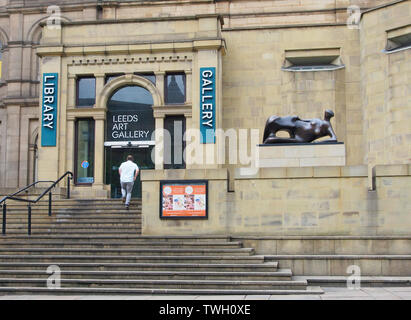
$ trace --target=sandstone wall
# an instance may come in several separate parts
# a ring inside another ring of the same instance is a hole
[[[387,32],[396,28],[408,26],[411,20],[411,6],[409,2],[404,2],[396,5],[364,14],[360,30],[361,56],[361,89],[364,117],[364,131],[366,142],[366,161],[371,166],[377,164],[392,164],[411,163],[411,86],[411,50],[406,50],[389,54],[382,52],[387,43]]]
[[[411,225],[409,194],[411,194],[411,165],[398,165],[396,166],[377,166],[374,174],[375,190],[368,190],[367,166],[260,169],[257,175],[249,176],[237,176],[235,182],[235,192],[227,192],[227,174],[224,169],[216,170],[182,170],[146,171],[142,172],[143,190],[143,235],[160,234],[178,235],[213,234],[227,234],[237,236],[257,235],[261,236],[284,235],[370,236],[379,235],[410,235]],[[172,180],[197,179],[209,179],[209,220],[159,220],[159,180]]]

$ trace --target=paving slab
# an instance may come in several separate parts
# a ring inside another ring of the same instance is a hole
[[[324,296],[326,297],[321,297],[321,300],[375,300],[375,298],[369,296],[359,297],[348,297],[346,296],[338,297]]]
[[[321,295],[271,295],[269,299],[270,300],[321,300]]]
[[[332,297],[368,297],[366,296],[372,297],[371,295],[367,293],[360,290],[347,290],[344,292],[327,292],[326,291],[325,296]]]
[[[387,297],[398,298],[398,295],[395,294],[389,291],[385,290],[385,288],[362,288],[361,290],[369,295],[377,298],[382,297]]]
[[[199,296],[193,295],[153,295],[151,296],[145,296],[148,298],[144,300],[194,300]]]
[[[403,300],[399,297],[395,296],[387,296],[381,295],[379,296],[374,296],[375,300]]]
[[[324,294],[320,295],[314,294],[306,295],[302,294],[294,295],[72,295],[68,296],[52,295],[10,295],[0,296],[0,300],[166,300],[198,300],[209,301],[234,300],[232,301],[253,300],[402,300],[411,300],[411,287],[370,287],[352,290],[347,288],[335,287],[324,287]]]
[[[212,295],[208,296],[199,296],[194,300],[245,300],[246,295],[226,295],[228,296],[222,295]]]
[[[388,290],[386,291],[393,292],[407,292],[411,294],[411,287],[388,287],[384,289]]]
[[[245,300],[269,300],[270,296],[271,295],[247,295],[245,298]]]

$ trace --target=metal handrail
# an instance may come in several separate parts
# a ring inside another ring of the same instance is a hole
[[[54,183],[54,181],[37,181],[29,185],[10,195],[5,196],[0,200],[0,204],[5,201],[5,200],[10,199],[15,196],[19,194],[40,183]]]
[[[62,180],[67,176],[67,199],[70,199],[70,182],[73,178],[73,172],[68,171],[63,175],[56,181],[38,181],[31,184],[10,195],[3,197],[0,201],[0,205],[2,204],[3,209],[2,234],[6,236],[7,207],[6,200],[12,200],[24,202],[28,203],[28,235],[31,235],[31,205],[35,204],[39,201],[49,192],[48,215],[51,216],[52,210],[52,189]],[[33,200],[20,198],[16,196],[34,186],[40,183],[52,183],[52,185],[43,192],[37,199]]]

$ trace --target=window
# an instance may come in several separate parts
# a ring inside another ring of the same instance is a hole
[[[186,97],[186,81],[184,73],[172,73],[166,75],[165,88],[165,100],[166,104],[184,104]]]
[[[105,84],[106,84],[116,78],[124,75],[124,73],[117,73],[119,74],[114,74],[106,75],[105,80]]]
[[[186,167],[184,156],[185,144],[184,137],[186,122],[185,116],[167,116],[164,121],[164,129],[169,132],[169,136],[165,136],[164,141],[164,169],[185,169]]]
[[[108,101],[108,111],[144,111],[149,110],[152,114],[153,99],[150,92],[146,89],[140,86],[130,85],[132,86],[127,86],[117,89]]]
[[[330,49],[316,49],[298,50],[294,50],[286,51],[286,57],[284,65],[282,68],[283,71],[296,72],[323,71],[328,71],[341,69],[345,67],[342,62],[340,56],[340,48]]]
[[[387,43],[384,52],[388,53],[392,53],[404,50],[409,49],[411,48],[411,26],[403,27],[404,28],[395,29],[387,32]]]
[[[156,83],[156,76],[152,73],[134,73],[135,75],[140,76],[144,78],[145,78],[150,81],[155,85]]]
[[[90,184],[94,183],[94,143],[95,139],[94,124],[94,119],[80,119],[76,121],[75,134],[75,180],[76,184]]]
[[[77,81],[77,107],[88,107],[90,108],[94,106],[96,98],[96,81],[94,77],[80,77]]]

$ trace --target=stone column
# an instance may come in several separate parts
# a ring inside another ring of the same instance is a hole
[[[94,167],[94,186],[103,186],[104,176],[104,136],[105,118],[102,114],[94,117],[95,123],[95,144]]]
[[[17,105],[13,106],[7,106],[7,119],[6,158],[6,174],[5,187],[18,187],[19,181],[19,165],[20,143],[19,139],[20,137],[20,106]]]
[[[155,71],[156,81],[156,86],[160,93],[161,98],[164,103],[165,99],[164,95],[165,77],[165,72],[163,71],[157,71],[156,73]]]
[[[158,170],[162,170],[164,167],[164,136],[163,132],[164,128],[164,115],[155,118],[155,128],[156,132],[155,139],[155,169]]]
[[[186,121],[186,131],[191,129],[192,127],[192,113],[186,113],[184,114]],[[192,169],[192,166],[191,161],[192,161],[191,157],[188,157],[187,154],[186,155],[184,150],[185,157],[186,169]],[[186,147],[187,149],[187,144]],[[183,134],[184,136],[184,133]]]
[[[185,70],[186,78],[186,104],[191,104],[192,102],[192,70]]]
[[[75,139],[75,117],[71,115],[67,115],[67,131],[66,136],[67,134],[66,147],[66,160],[67,170],[73,172],[74,175],[74,157],[75,151],[74,153]]]
[[[72,74],[69,74],[68,77],[68,82],[67,107],[69,109],[73,109],[76,105],[76,75]]]
[[[8,78],[9,82],[7,88],[7,95],[13,97],[20,97],[22,93],[22,75],[23,67],[22,69],[23,55],[23,46],[22,48],[23,33],[24,17],[22,13],[17,13],[15,12],[10,14],[9,21],[9,26],[10,30],[8,48],[9,52],[8,59]]]
[[[105,84],[105,74],[103,73],[99,74],[96,74],[94,75],[96,79],[96,102],[97,100],[97,96],[98,98],[101,94],[104,88]]]

